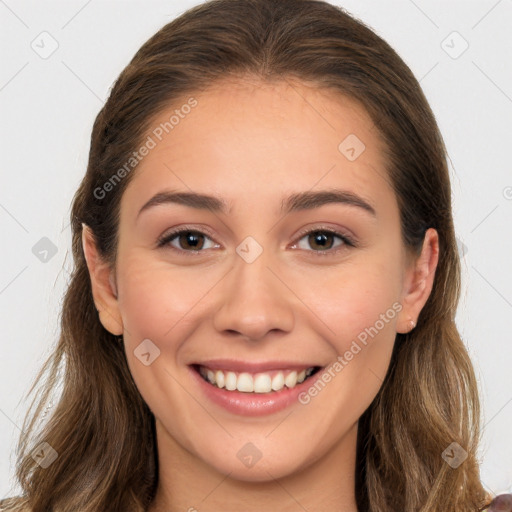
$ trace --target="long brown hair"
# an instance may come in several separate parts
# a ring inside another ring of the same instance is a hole
[[[60,340],[35,382],[40,385],[22,429],[18,450],[17,475],[24,495],[15,502],[35,512],[62,511],[145,511],[154,496],[158,477],[154,417],[140,395],[131,376],[122,344],[100,324],[91,291],[91,284],[81,242],[82,222],[92,229],[100,255],[115,267],[120,199],[135,170],[127,171],[106,194],[104,185],[123,167],[150,131],[152,121],[160,111],[224,78],[251,76],[266,81],[295,78],[358,100],[369,112],[386,146],[387,171],[399,204],[404,245],[414,253],[420,249],[426,229],[433,226],[439,234],[440,256],[432,292],[411,334],[397,334],[389,370],[380,391],[359,422],[356,486],[357,505],[362,512],[439,511],[467,512],[479,510],[490,501],[480,481],[476,450],[480,435],[480,406],[473,366],[454,322],[460,291],[460,267],[451,209],[451,191],[445,146],[432,112],[414,75],[393,49],[370,29],[338,7],[317,0],[211,0],[191,9],[158,31],[140,49],[119,76],[94,123],[87,171],[73,199],[71,220],[74,267],[62,308]],[[32,458],[32,450],[46,441],[59,456],[45,469]],[[455,469],[441,457],[450,443],[458,443],[467,453],[467,459]],[[62,390],[46,422],[37,426],[43,412],[59,385]]]

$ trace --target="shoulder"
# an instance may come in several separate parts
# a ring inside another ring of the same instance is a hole
[[[10,498],[0,499],[0,512],[30,512],[30,508],[27,504],[25,499],[21,497],[14,497]]]
[[[496,496],[491,503],[488,508],[485,509],[481,512],[512,512],[512,494],[501,494]]]

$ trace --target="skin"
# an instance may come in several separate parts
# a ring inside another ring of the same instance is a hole
[[[99,317],[107,330],[124,338],[127,358],[134,380],[156,418],[160,479],[151,511],[316,511],[355,512],[354,477],[358,420],[380,389],[388,367],[396,334],[410,331],[432,289],[439,248],[437,231],[428,229],[420,256],[414,259],[402,244],[397,200],[386,176],[383,146],[378,133],[363,106],[339,94],[288,80],[269,84],[247,79],[220,83],[195,97],[199,104],[141,161],[121,201],[117,268],[111,269],[99,258],[89,228],[84,228],[83,243]],[[192,380],[187,365],[195,361],[219,357],[256,361],[287,359],[327,366],[347,351],[358,335],[377,321],[396,302],[403,307],[307,406],[297,403],[275,414],[248,418],[231,413],[210,402]],[[280,215],[281,200],[292,193],[332,188],[348,189],[374,205],[376,217],[357,207],[333,202],[314,209]],[[165,188],[220,196],[232,206],[226,214],[174,204],[158,205],[136,216],[149,198]],[[156,240],[172,228],[185,225],[205,233],[202,252],[192,254],[186,238],[177,238],[165,248],[156,248]],[[354,235],[358,247],[349,247],[336,237],[328,238],[326,248],[343,249],[328,256],[309,236],[300,234],[300,230],[327,227]],[[349,161],[337,146],[350,134],[356,134],[367,148],[355,161]],[[147,367],[134,356],[134,350],[147,337],[160,349],[160,356]],[[253,237],[264,250],[256,260],[249,264],[234,251],[247,236]],[[250,441],[261,451],[261,459],[250,468],[241,463],[236,453]],[[155,118],[154,126],[169,119],[175,104]]]

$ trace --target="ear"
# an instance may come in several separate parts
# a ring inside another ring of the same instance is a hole
[[[437,231],[430,227],[426,232],[421,252],[419,256],[413,260],[406,271],[403,287],[401,303],[403,307],[398,317],[396,327],[397,333],[406,333],[414,329],[417,319],[429,296],[432,289],[439,256],[439,239]]]
[[[114,271],[107,262],[104,261],[98,253],[93,232],[86,224],[82,224],[82,245],[91,281],[93,298],[102,324],[106,330],[115,335],[121,335],[123,332],[123,324],[119,309],[114,275]]]

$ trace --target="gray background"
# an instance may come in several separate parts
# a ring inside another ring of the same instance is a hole
[[[61,299],[71,269],[69,215],[70,201],[84,173],[93,119],[105,100],[109,87],[142,43],[166,23],[198,1],[28,1],[0,0],[1,67],[0,72],[1,145],[0,232],[2,240],[0,275],[1,346],[0,377],[0,498],[18,490],[13,485],[14,447],[28,402],[23,399],[43,359],[50,353],[59,331],[58,325]],[[512,0],[447,1],[419,0],[340,0],[336,2],[370,25],[396,49],[419,79],[441,127],[450,154],[456,228],[464,260],[463,293],[457,323],[475,364],[484,408],[484,427],[480,453],[483,483],[492,493],[512,492],[512,321],[511,224],[512,216],[512,175],[510,159],[512,100],[512,32]]]

